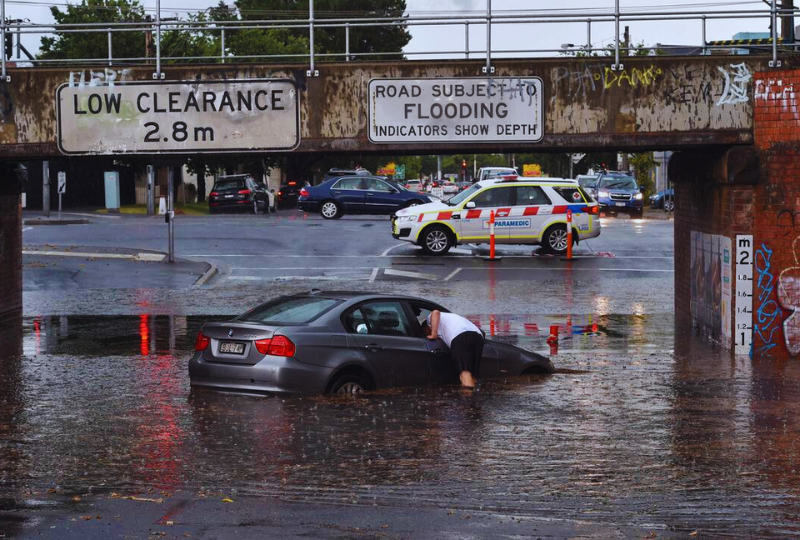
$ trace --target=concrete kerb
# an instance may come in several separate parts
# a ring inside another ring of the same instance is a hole
[[[208,263],[210,267],[206,271],[195,283],[192,287],[200,287],[204,285],[216,275],[218,274],[218,270],[216,266],[212,263]]]
[[[23,221],[23,225],[28,226],[38,226],[42,225],[46,226],[67,225],[89,224],[91,220],[85,219],[62,219],[36,218],[34,219],[27,219]]]

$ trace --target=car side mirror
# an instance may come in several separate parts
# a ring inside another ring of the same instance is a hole
[[[476,204],[472,201],[470,201],[464,206],[468,209],[472,209],[476,207]]]

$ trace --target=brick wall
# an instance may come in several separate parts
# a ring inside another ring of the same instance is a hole
[[[0,324],[5,320],[20,318],[22,310],[22,243],[20,195],[15,183],[7,182],[5,178],[0,178]]]
[[[754,329],[753,350],[756,357],[796,357],[800,351],[800,321],[795,321],[794,308],[800,306],[800,225],[800,116],[796,91],[800,89],[800,70],[785,71],[757,73],[755,79],[754,131],[756,146],[761,152],[761,181],[754,195],[754,226],[753,230],[756,252],[754,275]]]
[[[696,330],[720,342],[722,329],[718,318],[716,326],[697,319],[692,321],[692,280],[698,280],[698,276],[693,276],[691,267],[692,232],[729,238],[733,248],[737,234],[751,234],[755,175],[752,170],[757,167],[757,153],[744,147],[727,150],[684,151],[676,153],[670,161],[669,170],[670,179],[674,182],[676,193],[676,205],[674,235],[675,252],[676,322],[685,329],[693,322]],[[701,276],[705,287],[721,287],[720,282],[712,283],[708,276]],[[731,322],[735,319],[734,307],[733,302],[727,307]],[[732,298],[735,298],[735,281],[732,287]]]

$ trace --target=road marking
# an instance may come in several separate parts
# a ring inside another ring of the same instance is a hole
[[[231,267],[232,270],[267,271],[273,270],[277,271],[298,270],[319,271],[320,267]],[[325,267],[324,271],[333,270],[341,270],[345,271],[357,269],[372,269],[375,267],[369,266],[349,266],[345,267]]]
[[[391,275],[414,278],[418,279],[431,280],[437,280],[439,279],[437,275],[410,271],[390,269],[384,269],[384,275]]]
[[[374,267],[370,277],[369,282],[372,283],[374,282],[377,276],[379,269],[380,268]]]
[[[462,269],[463,268],[459,267],[454,270],[449,274],[445,277],[443,281],[446,281],[444,282],[451,280],[455,275],[459,273]]]
[[[123,216],[117,216],[98,214],[75,213],[64,213],[63,216],[67,216],[69,215],[89,217],[95,218],[108,219],[119,219]]]
[[[319,281],[335,281],[343,279],[337,276],[278,276],[274,277],[264,276],[229,276],[228,279],[231,280],[256,281],[280,281],[301,280],[308,281],[312,280]],[[352,278],[346,278],[352,280],[367,280],[367,277],[354,277]]]
[[[207,257],[211,258],[222,257],[230,258],[237,257],[242,258],[269,257],[292,258],[312,258],[310,259],[321,258],[327,259],[332,258],[357,258],[362,259],[377,256],[370,255],[297,255],[278,253],[246,254],[217,254],[209,253],[207,254],[188,254],[187,257]]]
[[[165,258],[165,254],[151,253],[123,254],[105,253],[73,252],[45,251],[32,251],[24,250],[22,255],[51,256],[90,258],[117,259],[128,259],[132,260],[158,262]]]
[[[462,254],[471,255],[473,254],[473,251],[460,248],[452,248],[450,251],[454,253],[458,253]]]
[[[399,247],[407,245],[408,244],[404,242],[404,243],[396,245],[386,249],[380,256],[382,257],[386,257],[390,251],[391,251]]]
[[[29,231],[27,230],[31,230],[34,228],[32,227],[24,227],[22,230],[22,232]]]

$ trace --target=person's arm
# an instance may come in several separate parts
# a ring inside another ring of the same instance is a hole
[[[426,337],[433,340],[437,339],[440,320],[440,310],[433,310],[430,315],[430,334]]]

